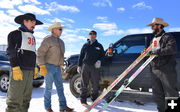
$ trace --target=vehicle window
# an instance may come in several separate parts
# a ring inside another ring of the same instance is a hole
[[[138,46],[133,46],[129,48],[124,52],[126,53],[141,53],[145,48],[145,46],[144,45],[140,45]]]
[[[114,54],[116,55],[124,53],[140,53],[144,50],[145,46],[145,38],[144,36],[140,36],[136,35],[138,36],[129,36],[125,37],[118,43],[114,46]]]

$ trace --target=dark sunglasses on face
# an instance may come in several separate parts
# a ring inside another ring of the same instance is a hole
[[[61,31],[62,31],[62,29],[58,29]]]
[[[155,24],[153,25],[151,26],[153,27],[158,25],[160,24]]]
[[[93,33],[89,33],[89,35],[96,35]]]

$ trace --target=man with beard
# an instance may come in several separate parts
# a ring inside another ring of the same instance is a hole
[[[167,33],[164,31],[164,27],[168,26],[168,23],[164,22],[165,21],[161,18],[154,18],[151,24],[148,24],[148,26],[151,26],[154,35],[155,35],[152,41],[152,42],[157,44],[157,47],[152,50],[151,54],[156,55],[158,56],[150,63],[152,72],[152,83],[153,95],[154,99],[157,104],[157,108],[159,112],[165,112],[165,97],[178,97],[177,82],[176,63],[176,43],[175,39],[171,34]]]
[[[26,13],[26,14],[18,16],[15,18],[15,22],[22,25],[18,29],[9,33],[8,38],[8,44],[7,53],[9,57],[10,63],[12,70],[12,72],[10,76],[10,85],[8,89],[7,100],[6,102],[7,104],[6,112],[28,112],[29,104],[31,99],[32,89],[33,76],[35,68],[36,60],[35,45],[36,45],[35,41],[35,37],[33,35],[33,30],[35,27],[35,25],[39,25],[43,24],[42,22],[36,19],[35,15],[30,13]],[[35,76],[36,78],[37,76],[37,72]]]

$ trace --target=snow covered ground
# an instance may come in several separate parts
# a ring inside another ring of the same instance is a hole
[[[156,105],[154,104],[145,104],[144,106],[140,106],[133,103],[126,101],[128,102],[113,102],[105,112],[156,112]],[[34,88],[33,90],[32,99],[30,105],[29,112],[45,112],[44,107],[43,101],[43,97],[44,85],[42,87],[38,88]],[[66,97],[68,106],[74,108],[75,110],[75,112],[83,112],[83,110],[86,109],[82,106],[81,105],[79,99],[75,98],[71,93],[69,88],[69,84],[68,82],[64,82],[65,95]],[[52,107],[55,112],[59,112],[58,109],[59,111],[58,97],[56,93],[55,87],[53,87],[52,94]],[[5,112],[6,104],[6,93],[4,93],[0,92],[0,112]],[[101,108],[98,106],[94,108],[96,109],[91,110],[93,111],[91,112],[96,112]]]

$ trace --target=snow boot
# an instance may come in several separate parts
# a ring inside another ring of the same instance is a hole
[[[63,109],[60,109],[60,112],[73,112],[74,109],[72,108],[67,107]]]

